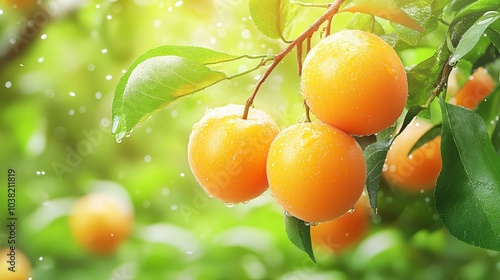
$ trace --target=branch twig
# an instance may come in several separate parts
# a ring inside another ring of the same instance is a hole
[[[248,116],[249,109],[252,105],[257,93],[262,85],[271,73],[287,54],[291,52],[295,46],[307,39],[311,37],[319,28],[324,22],[328,20],[335,15],[338,11],[341,5],[345,0],[337,0],[331,4],[326,12],[311,25],[311,26],[279,53],[275,56],[273,62],[256,84],[251,96],[247,99],[242,119],[246,119]]]

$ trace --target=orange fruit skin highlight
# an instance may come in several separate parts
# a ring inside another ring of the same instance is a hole
[[[275,138],[270,148],[267,161],[267,170],[269,185],[275,200],[281,205],[283,209],[292,215],[306,222],[323,222],[337,218],[352,208],[362,193],[366,177],[366,166],[362,151],[360,147],[353,137],[338,129],[322,122],[295,124],[286,128]]]
[[[407,79],[403,64],[393,48],[376,35],[364,31],[354,30],[345,30],[333,34],[325,38],[313,47],[304,60],[301,82],[301,92],[311,110],[318,119],[350,134],[359,135],[368,135],[376,133],[392,125],[402,113],[407,99],[408,90]]]
[[[0,279],[5,280],[27,280],[31,275],[32,270],[31,265],[29,259],[25,256],[23,252],[16,248],[15,251],[15,257],[7,254],[12,254],[10,247],[0,248]],[[15,270],[14,272],[8,269],[14,265]],[[8,263],[13,260],[16,263]]]
[[[430,190],[434,188],[438,177],[442,167],[440,148],[441,136],[437,137],[415,150],[408,156],[409,152],[413,146],[420,138],[424,134],[433,126],[426,121],[419,119],[414,119],[395,140],[388,151],[382,175],[389,184],[394,187],[412,192]]]
[[[258,109],[250,108],[247,120],[242,118],[244,106],[231,104],[226,106],[210,110],[205,115],[199,122],[194,125],[188,144],[188,158],[190,167],[196,179],[208,194],[227,203],[238,203],[248,201],[262,194],[268,187],[266,172],[266,162],[268,151],[272,141],[279,131],[278,127],[268,114]]]
[[[93,193],[80,198],[75,204],[70,215],[69,220],[70,229],[76,242],[88,251],[98,254],[109,254],[115,251],[118,246],[127,238],[131,230],[133,223],[133,215],[132,210],[128,205],[116,198],[105,194]]]
[[[460,106],[474,110],[478,105],[482,101],[493,91],[494,85],[494,81],[485,68],[479,66],[470,77],[463,87],[459,90],[455,96],[455,104]]]
[[[340,217],[328,222],[320,223],[318,225],[310,227],[311,240],[314,247],[326,250],[328,252],[335,252],[339,253],[356,244],[362,239],[364,235],[370,227],[370,209],[367,197],[362,195],[355,205],[354,212],[344,214]]]

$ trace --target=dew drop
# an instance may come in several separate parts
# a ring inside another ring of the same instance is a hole
[[[41,170],[43,171],[36,171],[36,175],[39,176],[44,176],[46,174],[45,171]]]
[[[111,20],[112,18],[112,16],[110,15],[108,15],[106,16],[107,20]]]
[[[234,203],[228,202],[224,202],[224,205],[229,208],[230,208],[234,207]]]
[[[75,110],[74,109],[70,109],[68,113],[71,117],[72,116],[75,114]]]
[[[355,207],[354,206],[346,212],[349,214],[353,214],[355,211]]]
[[[100,92],[96,92],[95,94],[95,98],[99,100],[100,99],[102,98],[102,93]]]
[[[37,61],[40,63],[44,62],[44,57],[39,57]]]
[[[117,138],[116,141],[116,143],[120,144],[121,142],[122,144],[123,139],[121,138]]]
[[[2,15],[4,13],[3,10],[0,9],[0,15]]]
[[[174,5],[175,7],[179,7],[183,5],[183,1],[177,1]]]
[[[77,95],[76,94],[75,92],[70,92],[69,95],[73,97]]]
[[[145,155],[144,160],[146,163],[150,163],[152,159],[153,158],[149,155]]]
[[[41,40],[45,40],[47,38],[47,34],[43,34],[40,36]]]
[[[110,80],[112,79],[112,75],[108,75],[104,78],[109,81]]]
[[[7,88],[11,88],[12,86],[12,82],[11,81],[7,81],[5,84],[6,89]]]
[[[292,217],[291,213],[290,213],[287,211],[284,212],[285,216]]]
[[[40,260],[38,261],[42,261],[43,259],[43,257],[41,255],[38,259]]]
[[[166,187],[161,190],[161,194],[164,196],[168,196],[170,192],[169,188]]]

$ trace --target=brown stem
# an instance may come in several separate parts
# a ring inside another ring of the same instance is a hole
[[[438,83],[432,92],[430,96],[426,102],[423,106],[424,108],[428,108],[432,102],[443,90],[446,87],[449,76],[453,68],[449,63],[449,59],[448,59],[445,64],[441,72],[440,78]]]
[[[319,18],[305,31],[298,37],[288,45],[279,53],[275,56],[273,62],[256,84],[251,96],[247,99],[242,119],[247,119],[249,110],[252,105],[257,93],[262,85],[268,77],[272,71],[276,68],[285,56],[292,51],[294,47],[305,40],[313,35],[325,21],[334,16],[338,11],[341,5],[345,0],[335,0],[330,6],[324,14]]]

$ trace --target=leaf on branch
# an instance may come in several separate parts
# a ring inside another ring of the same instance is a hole
[[[249,0],[249,10],[252,20],[258,29],[265,35],[270,38],[275,39],[281,39],[286,42],[286,40],[283,35],[286,25],[290,8],[290,0]]]
[[[423,105],[430,96],[432,91],[436,86],[439,81],[441,72],[450,54],[450,52],[446,46],[447,45],[444,40],[432,57],[416,65],[407,72],[408,82],[408,88],[409,94],[408,96],[407,107],[411,107],[417,105]],[[423,116],[428,116],[428,109],[422,113],[426,113],[427,115],[420,115]]]
[[[388,140],[376,142],[367,146],[363,153],[365,158],[367,169],[366,185],[367,187],[371,208],[377,213],[377,202],[379,185],[384,163],[387,155],[388,151],[393,139],[388,139]]]
[[[298,248],[303,251],[307,253],[312,261],[316,262],[311,242],[310,229],[310,225],[308,225],[303,221],[295,217],[287,215],[283,215],[285,216],[285,226],[287,235],[290,241]]]
[[[369,14],[375,16],[386,19],[392,22],[397,23],[420,32],[424,32],[424,28],[399,7],[397,1],[393,0],[353,0],[346,6],[341,10],[344,12],[356,12]]]
[[[438,178],[435,194],[435,200],[436,208],[443,223],[454,237],[460,240],[472,245],[492,250],[500,251],[500,158],[496,152],[490,140],[483,120],[473,111],[446,103],[442,98],[440,101],[443,121],[442,130],[441,151],[443,163],[442,170]]]
[[[495,149],[500,156],[500,121],[497,121],[496,125],[495,126],[494,130],[492,134],[492,143]]]
[[[500,1],[496,0],[478,0],[466,6],[458,12],[450,24],[448,32],[452,46],[455,47],[458,45],[462,37],[466,32],[476,21],[486,13],[490,11],[497,11],[500,7]]]
[[[115,89],[112,107],[112,132],[118,141],[131,132],[134,127],[155,112],[164,108],[179,98],[203,89],[227,78],[223,72],[213,70],[205,65],[234,60],[238,57],[203,48],[190,46],[163,46],[150,50],[136,59],[120,79]]]
[[[486,30],[489,26],[500,18],[500,14],[495,11],[488,11],[475,22],[463,35],[456,48],[453,52],[451,57],[449,63],[453,65],[457,62],[472,50],[483,36]]]

